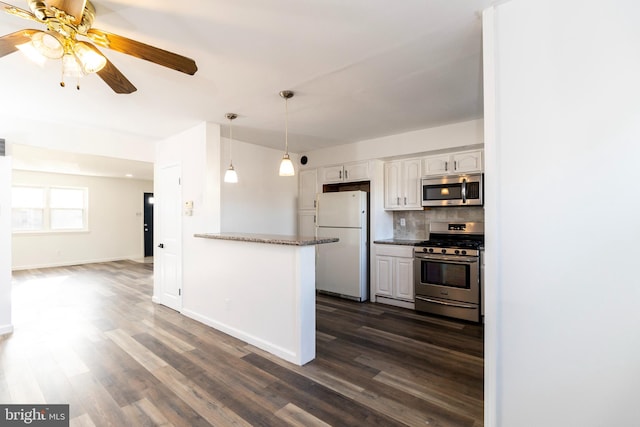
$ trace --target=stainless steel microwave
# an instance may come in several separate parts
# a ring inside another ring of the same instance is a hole
[[[462,174],[460,175],[430,176],[422,178],[422,206],[470,206],[483,205],[483,174]]]

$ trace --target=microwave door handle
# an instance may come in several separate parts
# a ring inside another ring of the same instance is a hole
[[[466,203],[466,179],[463,179],[462,182],[461,190],[462,200],[463,203]]]

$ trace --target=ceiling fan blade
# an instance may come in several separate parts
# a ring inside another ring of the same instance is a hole
[[[194,60],[162,49],[158,48],[121,36],[96,29],[91,29],[87,32],[87,36],[95,43],[100,46],[124,53],[142,59],[176,70],[191,75],[195,74],[197,70],[197,66]]]
[[[113,91],[119,94],[129,94],[134,92],[138,89],[118,70],[96,47],[89,43],[83,43],[98,54],[102,56],[106,59],[106,65],[99,71],[97,73],[104,82],[111,87]]]
[[[113,89],[113,91],[119,94],[129,94],[134,92],[138,89],[107,59],[107,62],[104,68],[97,73],[102,80]]]
[[[24,19],[32,20],[37,22],[41,22],[34,14],[26,10],[18,8],[10,4],[6,3],[0,1],[0,9],[9,14],[14,15],[20,17]]]
[[[50,7],[54,7],[65,12],[68,15],[72,15],[75,19],[74,23],[76,24],[79,23],[82,17],[87,0],[47,0],[46,2]]]
[[[0,37],[0,57],[2,57],[12,53],[18,50],[17,46],[24,43],[31,41],[32,35],[42,31],[31,29],[25,29],[9,34]]]

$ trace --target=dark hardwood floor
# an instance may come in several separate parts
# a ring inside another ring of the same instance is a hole
[[[72,426],[217,426],[240,425],[267,426],[483,426],[483,330],[481,326],[426,316],[402,309],[371,303],[357,303],[324,296],[317,297],[317,359],[300,368],[243,342],[187,318],[170,309],[152,303],[152,265],[125,261],[69,267],[14,272],[13,279],[13,304],[14,334],[0,338],[0,403],[69,403]]]

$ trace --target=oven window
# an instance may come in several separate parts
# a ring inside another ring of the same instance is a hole
[[[459,288],[470,289],[470,266],[463,264],[454,264],[443,262],[422,260],[421,263],[421,283],[426,284],[432,284]]]
[[[423,186],[423,200],[457,200],[462,198],[462,185],[458,183],[454,184],[427,185]]]

